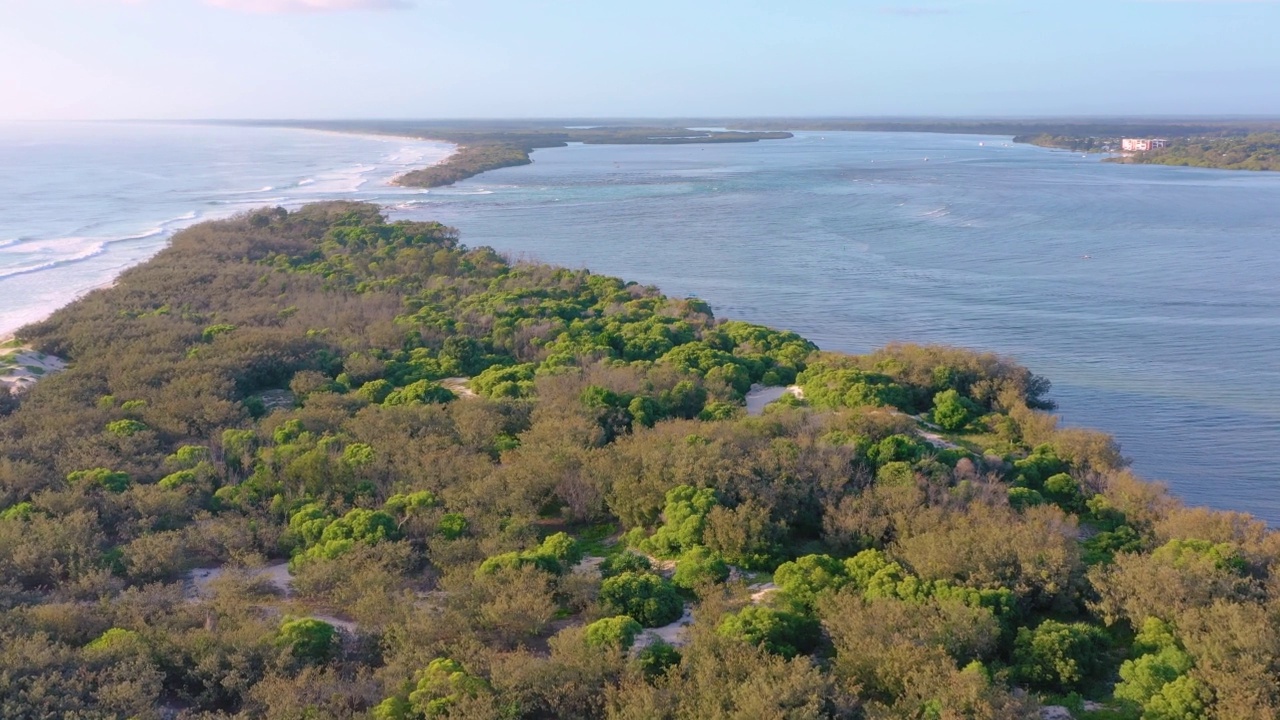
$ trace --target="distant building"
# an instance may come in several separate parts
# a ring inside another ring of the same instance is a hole
[[[1121,142],[1121,150],[1127,152],[1144,152],[1155,149],[1164,148],[1168,145],[1166,139],[1150,139],[1124,138]]]

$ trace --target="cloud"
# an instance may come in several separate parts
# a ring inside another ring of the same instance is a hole
[[[301,13],[404,9],[412,6],[411,0],[203,0],[206,4],[225,9],[245,12],[264,13]]]

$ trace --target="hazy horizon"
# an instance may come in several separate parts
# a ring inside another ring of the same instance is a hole
[[[1280,117],[1280,94],[1263,90],[1280,71],[1270,28],[1280,26],[1280,2],[1269,0],[1128,0],[1028,3],[1011,0],[918,0],[903,2],[700,3],[693,6],[662,0],[639,6],[580,2],[522,3],[510,0],[135,0],[0,0],[0,119],[540,119],[563,118],[927,118]]]

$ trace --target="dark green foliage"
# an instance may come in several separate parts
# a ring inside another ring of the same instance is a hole
[[[683,602],[670,582],[655,574],[642,572],[625,572],[603,580],[600,589],[600,602],[607,612],[630,616],[646,627],[661,627],[677,620],[683,615]]]
[[[443,162],[405,174],[397,179],[395,183],[409,187],[437,187],[452,184],[490,170],[532,163],[529,154],[537,148],[561,147],[570,142],[581,142],[593,144],[666,144],[752,142],[763,139],[780,139],[792,137],[788,132],[711,132],[665,127],[634,128],[630,127],[606,128],[525,127],[515,131],[509,128],[438,126],[420,123],[408,125],[397,124],[393,129],[381,124],[372,128],[344,123],[341,128],[417,136],[454,142],[460,145],[457,151]]]
[[[642,672],[647,678],[652,679],[666,672],[670,668],[679,664],[681,657],[680,653],[673,647],[667,643],[660,640],[655,640],[645,647],[637,654],[636,661]]]
[[[601,563],[599,567],[602,577],[606,578],[626,572],[643,572],[651,569],[651,564],[648,558],[633,552],[625,551],[605,558]]]

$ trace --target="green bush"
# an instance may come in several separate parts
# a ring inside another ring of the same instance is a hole
[[[1106,635],[1099,627],[1083,623],[1064,623],[1053,620],[1046,620],[1033,629],[1020,628],[1015,641],[1011,671],[1016,680],[1047,691],[1064,693],[1079,689],[1101,666],[1101,657],[1107,646]]]
[[[287,648],[294,658],[309,664],[323,664],[334,658],[339,648],[339,640],[336,630],[332,625],[313,618],[286,619],[277,632],[275,639],[277,646]]]
[[[739,612],[726,614],[717,627],[717,634],[762,647],[769,652],[786,657],[812,652],[820,640],[820,628],[817,620],[809,616],[752,604]]]
[[[624,650],[629,649],[634,642],[636,637],[644,629],[637,621],[627,615],[619,615],[598,620],[588,625],[585,629],[585,639],[588,644],[594,646],[610,646]]]
[[[646,627],[661,627],[678,620],[683,614],[683,602],[671,583],[657,575],[650,573],[626,572],[603,580],[598,600],[606,612],[616,615],[628,615]]]

